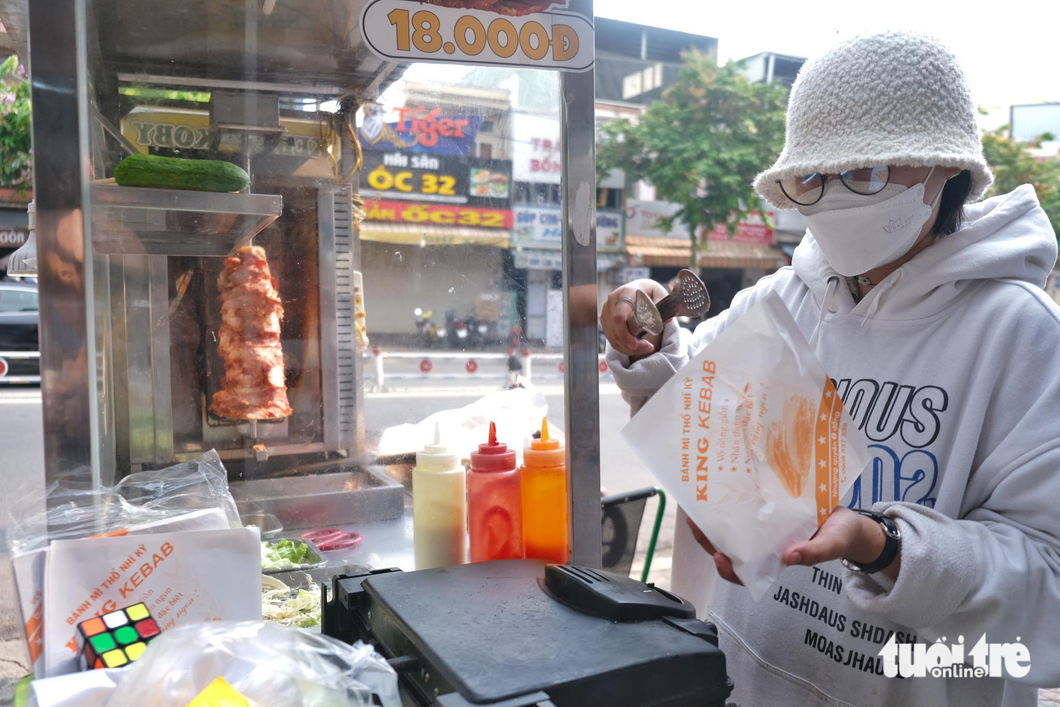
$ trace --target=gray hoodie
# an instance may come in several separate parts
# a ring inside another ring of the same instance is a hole
[[[902,533],[900,578],[854,576],[837,562],[786,569],[766,597],[754,604],[744,589],[718,579],[710,557],[696,544],[680,516],[674,550],[673,588],[718,625],[736,689],[732,699],[742,707],[785,705],[964,705],[1031,707],[1037,704],[1037,687],[1060,685],[1060,311],[1041,289],[1058,256],[1055,236],[1031,186],[967,207],[964,227],[939,240],[887,278],[856,304],[845,286],[827,288],[834,276],[809,232],[795,252],[792,268],[785,268],[736,296],[730,309],[704,323],[692,334],[669,324],[661,351],[636,363],[609,349],[608,358],[617,382],[635,409],[703,346],[769,291],[779,294],[808,340],[819,326],[816,352],[854,420],[868,435],[873,460],[843,503],[853,508],[873,508],[895,518]],[[1031,671],[1018,681],[995,678],[886,678],[879,652],[892,636],[899,642],[956,644],[961,635],[969,650],[984,633],[988,643],[1020,642],[1029,649]]]

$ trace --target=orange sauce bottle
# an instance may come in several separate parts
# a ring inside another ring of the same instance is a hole
[[[478,451],[470,453],[471,467],[466,477],[469,526],[469,549],[471,562],[524,558],[521,489],[515,451],[497,441],[495,424],[491,422],[488,443],[480,445]]]
[[[547,419],[542,420],[541,439],[532,441],[530,447],[524,448],[524,464],[521,469],[523,520],[523,535],[526,557],[546,560],[553,563],[564,564],[568,561],[567,529],[568,523],[566,458],[565,451],[558,439],[549,438]]]

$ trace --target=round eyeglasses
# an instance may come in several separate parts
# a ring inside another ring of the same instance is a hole
[[[821,199],[825,190],[825,185],[828,179],[837,177],[844,186],[852,192],[867,196],[879,193],[888,185],[892,169],[888,166],[873,166],[844,171],[837,175],[816,173],[804,176],[795,175],[778,180],[777,182],[785,196],[794,203],[803,206],[810,206]]]

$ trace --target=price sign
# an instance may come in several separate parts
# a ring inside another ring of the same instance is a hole
[[[413,204],[385,201],[371,201],[366,204],[366,221],[377,221],[430,224],[448,226],[462,226],[482,228],[511,228],[513,223],[512,211],[507,209],[496,209],[454,206],[443,204]]]
[[[431,0],[373,0],[364,7],[361,20],[362,33],[367,44],[378,56],[395,61],[431,61],[467,64],[503,65],[585,72],[594,64],[593,29],[592,22],[582,15],[558,10],[520,15],[440,6]]]
[[[365,178],[362,194],[376,197],[457,203],[467,203],[469,197],[468,164],[463,159],[418,153],[365,151],[363,171]]]

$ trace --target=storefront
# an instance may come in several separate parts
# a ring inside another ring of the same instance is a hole
[[[561,230],[562,218],[561,207],[562,133],[559,121],[551,115],[534,112],[532,105],[517,107],[511,119],[514,136],[512,156],[515,224],[512,240],[514,277],[526,282],[525,333],[528,341],[556,349],[560,344],[555,325],[550,326],[548,319],[562,316],[560,291],[562,286]],[[621,207],[625,176],[620,170],[614,170],[596,184],[596,213],[598,304],[615,285],[614,272],[625,264],[623,221]]]
[[[759,213],[738,224],[735,234],[730,234],[724,226],[717,227],[700,242],[696,268],[711,294],[711,315],[719,313],[728,307],[736,293],[791,262],[773,243],[775,231]],[[647,268],[651,278],[666,284],[683,268],[691,267],[692,257],[689,228],[677,220],[669,231],[663,229],[660,221],[677,213],[680,207],[669,202],[627,200],[625,213],[626,221],[625,243],[631,268]]]
[[[32,195],[15,193],[6,199],[0,196],[0,278],[7,272],[6,264],[10,255],[25,244],[29,236],[29,219],[26,206]]]
[[[548,317],[561,316],[562,309],[548,306],[549,297],[554,299],[562,287],[561,214],[559,206],[533,206],[525,204],[517,204],[513,207],[515,224],[512,235],[513,266],[515,271],[526,271],[526,338],[531,342],[543,342],[547,346],[553,348],[563,345],[555,337],[556,326],[549,327]],[[613,287],[613,272],[624,263],[621,212],[598,209],[596,223],[598,246],[597,261],[599,290],[604,298]],[[554,332],[552,337],[547,336],[548,331]]]
[[[429,86],[402,78],[396,81],[380,100],[366,106],[356,131],[363,153],[361,191],[366,215],[360,233],[365,290],[371,304],[367,309],[367,325],[379,345],[411,349],[448,343],[456,333],[456,323],[487,326],[483,343],[496,344],[506,339],[512,324],[509,306],[497,320],[483,318],[483,299],[503,290],[504,255],[509,246],[513,224],[511,205],[511,164],[508,153],[510,99],[507,91]],[[433,338],[423,330],[423,320],[448,331]],[[414,278],[418,287],[407,287]]]

